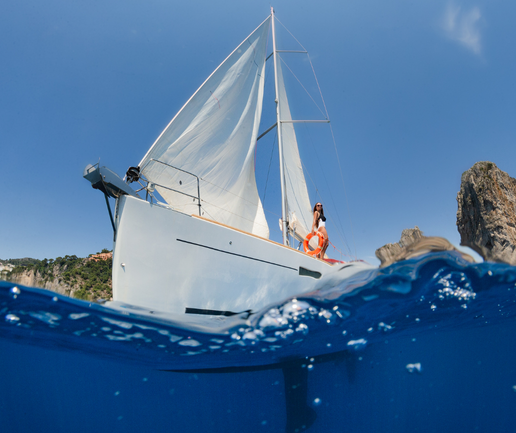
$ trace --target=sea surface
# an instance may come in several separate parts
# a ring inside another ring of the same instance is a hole
[[[147,312],[127,305],[90,303],[64,297],[48,291],[0,282],[0,421],[1,432],[289,432],[516,432],[516,267],[491,263],[470,264],[454,251],[430,254],[364,273],[321,290],[273,305],[255,314],[229,317],[177,316]]]

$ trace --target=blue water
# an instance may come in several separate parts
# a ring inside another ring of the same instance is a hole
[[[316,292],[276,305],[248,317],[214,318],[152,314],[118,304],[112,307],[66,298],[47,291],[0,282],[0,427],[7,432],[243,432],[514,432],[516,428],[516,349],[513,341],[516,330],[516,267],[491,263],[469,264],[454,252],[435,253],[362,274]]]

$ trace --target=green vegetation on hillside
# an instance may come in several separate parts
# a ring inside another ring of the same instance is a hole
[[[17,259],[7,260],[4,262],[16,264],[12,260],[24,260],[23,264],[17,264],[13,270],[6,274],[6,279],[11,280],[15,279],[16,275],[28,271],[33,271],[45,282],[58,280],[58,282],[63,283],[75,289],[72,293],[75,298],[87,300],[110,299],[112,295],[111,281],[112,259],[104,260],[99,260],[79,258],[75,255],[69,256],[67,256],[50,259],[39,260],[35,259]],[[107,253],[110,251],[103,249],[102,253]]]
[[[39,262],[39,260],[31,258],[21,258],[19,259],[8,259],[6,260],[0,259],[0,263],[1,262],[5,264],[11,264],[15,266],[27,266]]]

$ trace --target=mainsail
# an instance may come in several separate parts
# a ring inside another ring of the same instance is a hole
[[[295,234],[298,239],[303,239],[311,231],[312,219],[312,213],[311,206],[302,165],[299,153],[297,141],[286,92],[281,66],[281,60],[277,64],[277,88],[279,111],[279,126],[281,129],[283,156],[284,187],[287,213],[286,214],[290,230]]]
[[[171,207],[185,213],[197,213],[199,208],[197,198],[198,193],[197,179],[187,173],[197,175],[200,180],[201,211],[203,216],[239,229],[267,238],[269,231],[257,189],[254,168],[254,153],[262,109],[267,38],[271,16],[268,17],[212,74],[182,108],[158,138],[140,163],[141,171]]]

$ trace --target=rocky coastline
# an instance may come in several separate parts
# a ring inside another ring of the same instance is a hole
[[[476,252],[485,260],[516,265],[516,180],[501,170],[492,162],[485,161],[476,163],[462,174],[460,189],[457,195],[458,210],[456,223],[461,239],[461,245],[469,247]],[[381,262],[381,267],[421,254],[432,251],[458,250],[445,239],[437,237],[425,237],[417,226],[413,229],[403,229],[400,242],[385,245],[375,251],[376,255]],[[473,261],[472,256],[459,252],[467,261]]]
[[[50,290],[60,294],[80,299],[93,301],[108,300],[112,298],[111,276],[112,262],[112,253],[107,251],[101,253],[93,254],[86,258],[79,258],[75,256],[68,256],[41,260],[25,258],[21,259],[0,260],[0,267],[2,271],[0,275],[1,279],[17,284]]]

